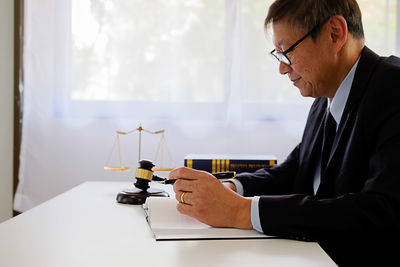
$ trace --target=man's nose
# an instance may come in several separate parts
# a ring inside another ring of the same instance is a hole
[[[280,62],[279,68],[279,72],[283,75],[284,75],[290,72],[291,71],[291,67],[288,65],[282,62]]]

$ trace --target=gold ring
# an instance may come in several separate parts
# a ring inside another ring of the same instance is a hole
[[[181,195],[180,199],[181,201],[181,203],[185,204],[184,197],[185,192],[184,191]]]

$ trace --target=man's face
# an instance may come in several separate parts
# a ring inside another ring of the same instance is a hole
[[[323,28],[314,41],[310,36],[303,40],[302,42],[286,55],[291,60],[291,65],[287,65],[281,62],[279,68],[280,74],[287,74],[294,86],[298,87],[302,96],[319,97],[329,95],[329,91],[331,91],[329,77],[329,47],[327,47],[327,42],[324,42],[324,30]],[[274,43],[276,50],[281,52],[287,49],[306,34],[306,32],[295,32],[286,20],[281,20],[273,23]]]

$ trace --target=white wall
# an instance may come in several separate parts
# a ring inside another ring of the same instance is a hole
[[[13,174],[13,67],[13,44],[13,27],[14,11],[13,0],[0,0],[0,222],[1,222],[12,217],[12,196]]]

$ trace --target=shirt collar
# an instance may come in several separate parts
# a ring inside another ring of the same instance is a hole
[[[334,96],[332,100],[328,99],[328,108],[336,122],[337,128],[341,120],[344,110],[350,91],[354,78],[355,73],[359,60],[360,59],[358,59],[342,82]]]

